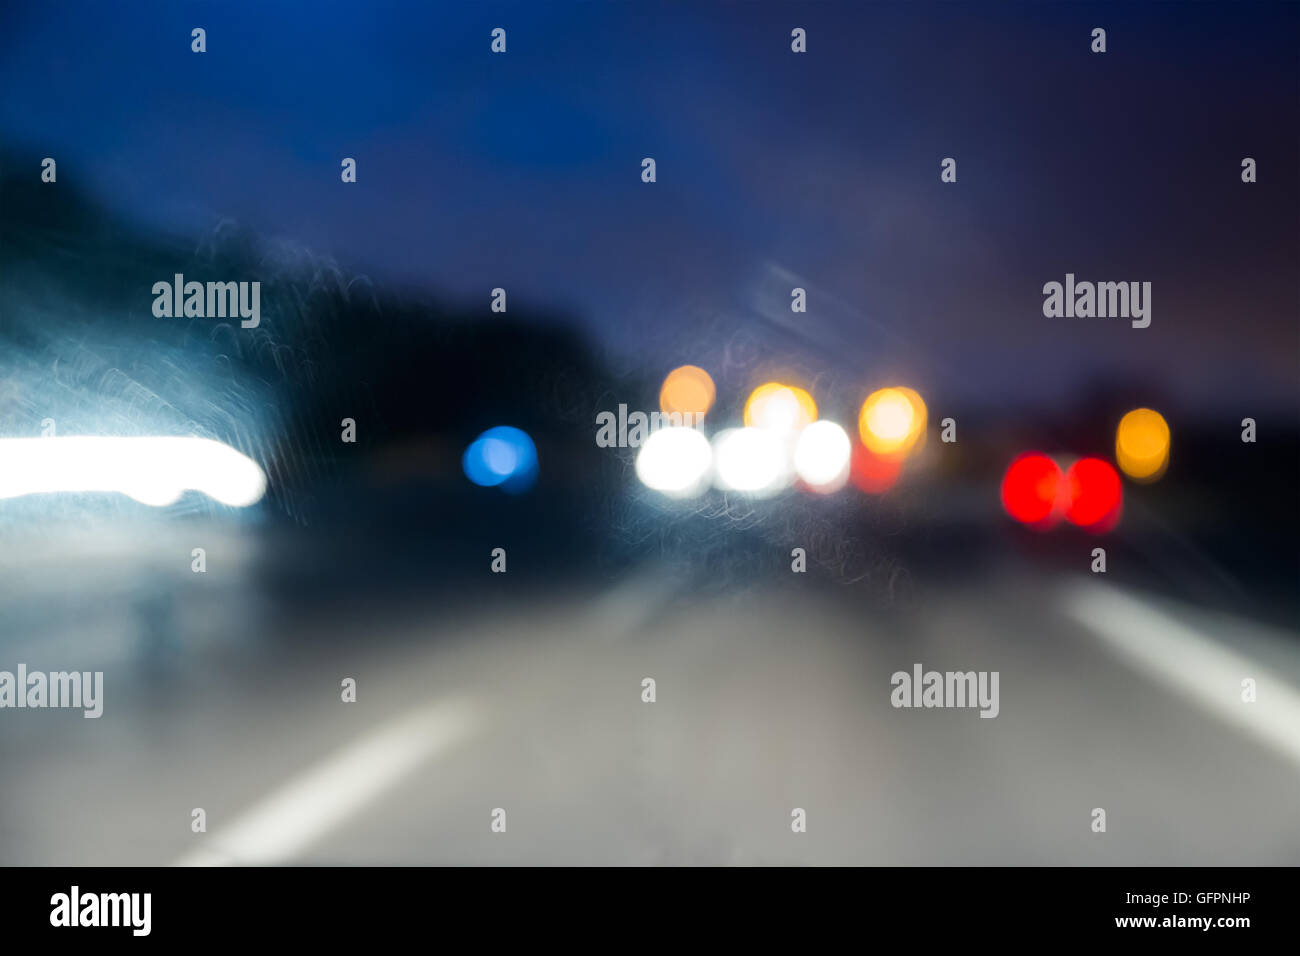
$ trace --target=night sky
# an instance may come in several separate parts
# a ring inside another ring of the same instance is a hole
[[[717,369],[738,336],[760,333],[852,374],[890,376],[993,407],[1062,402],[1100,374],[1153,383],[1193,407],[1261,403],[1298,413],[1300,269],[1300,5],[1130,5],[600,4],[131,2],[5,5],[0,17],[0,145],[59,160],[59,177],[148,229],[197,237],[227,219],[336,258],[344,268],[486,310],[491,287],[506,286],[513,309],[534,306],[571,315],[616,364],[691,361]],[[1072,272],[1084,279],[1153,282],[1152,326],[1138,331],[1119,319],[1045,319],[1041,286]],[[790,314],[789,288],[809,289],[809,315]],[[340,183],[342,157],[358,159],[359,183]],[[1089,52],[1092,27],[1108,29],[1108,53]],[[957,158],[958,183],[940,183],[940,159]],[[790,52],[792,27],[808,30],[808,54]],[[189,52],[192,27],[207,29],[207,54]],[[507,28],[508,53],[492,55],[489,32]],[[658,183],[640,182],[642,157],[657,159]],[[1258,160],[1259,182],[1241,183],[1240,161]],[[142,296],[157,277],[141,275]]]

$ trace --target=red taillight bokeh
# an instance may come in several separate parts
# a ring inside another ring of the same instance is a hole
[[[1053,516],[1061,483],[1061,473],[1058,465],[1049,456],[1039,453],[1026,453],[1015,460],[1009,467],[1002,480],[1001,495],[1003,507],[1011,517],[1023,523],[1033,525],[1045,525]]]
[[[860,490],[869,494],[882,494],[890,490],[898,481],[902,466],[902,456],[878,455],[859,442],[855,442],[852,449],[850,473],[850,479]]]
[[[1108,530],[1117,522],[1121,505],[1122,488],[1118,472],[1107,462],[1098,458],[1084,458],[1074,463],[1066,473],[1063,491],[1067,495],[1064,512],[1068,520],[1073,524],[1094,530]]]

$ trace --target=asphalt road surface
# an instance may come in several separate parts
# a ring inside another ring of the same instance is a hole
[[[918,578],[906,604],[882,606],[853,590],[790,575],[708,590],[658,564],[636,568],[614,584],[515,594],[501,582],[392,599],[342,594],[288,610],[264,598],[253,573],[256,536],[207,529],[209,572],[189,571],[193,529],[160,525],[137,540],[68,530],[10,542],[0,585],[0,668],[104,670],[104,715],[95,721],[70,710],[0,710],[0,864],[136,864],[1300,864],[1300,644],[1295,635],[1155,597],[1094,576],[1054,576],[1007,562],[992,564],[959,585]],[[891,674],[925,669],[999,672],[999,716],[981,720],[977,710],[891,707]],[[1242,679],[1256,680],[1257,702],[1241,702]],[[341,701],[343,679],[356,679],[357,701]],[[1106,832],[1092,832],[1093,808],[1106,809]],[[793,809],[806,811],[806,833],[791,831]],[[205,810],[207,832],[192,832],[193,809]],[[655,679],[655,702],[642,702],[642,679]],[[505,810],[505,833],[492,830],[496,809]]]

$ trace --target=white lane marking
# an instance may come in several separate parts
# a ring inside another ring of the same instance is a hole
[[[177,866],[261,865],[285,863],[415,769],[428,758],[468,736],[475,724],[473,709],[463,700],[433,704],[409,713],[343,749],[294,778],[207,839],[208,846],[187,854],[175,862]]]
[[[474,709],[465,701],[435,704],[410,713],[340,751],[286,784],[206,840],[207,846],[184,855],[174,866],[262,865],[286,863],[435,754],[469,735],[477,721]],[[589,604],[583,623],[601,633],[616,637],[633,634],[667,603],[680,584],[655,572],[641,571],[625,578]]]
[[[1264,667],[1138,599],[1106,584],[1077,584],[1064,591],[1063,611],[1098,635],[1142,672],[1198,703],[1224,721],[1251,734],[1300,765],[1300,693]],[[1241,701],[1241,680],[1248,677],[1255,679],[1258,696],[1256,704]]]

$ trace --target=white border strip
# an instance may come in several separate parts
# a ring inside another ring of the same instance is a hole
[[[1257,738],[1300,765],[1300,693],[1264,667],[1142,601],[1111,586],[1098,584],[1076,584],[1064,591],[1063,612],[1098,635],[1141,672],[1194,701],[1225,722]],[[1246,704],[1241,698],[1241,681],[1247,677],[1255,679],[1258,701]]]

